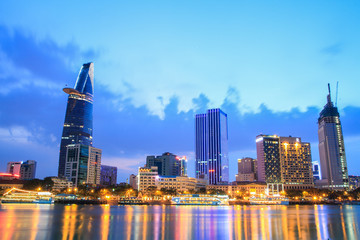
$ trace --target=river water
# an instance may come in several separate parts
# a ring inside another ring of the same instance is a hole
[[[176,239],[309,239],[360,239],[359,223],[360,217],[360,206],[311,205],[293,206],[117,206],[103,205],[89,206],[67,205],[37,205],[7,204],[0,206],[0,239],[4,240],[11,239]]]

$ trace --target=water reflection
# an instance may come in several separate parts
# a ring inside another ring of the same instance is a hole
[[[360,206],[331,206],[327,205],[301,206],[225,206],[221,207],[201,206],[114,206],[104,205],[100,206],[54,205],[0,205],[0,233],[1,239],[131,239],[173,239],[177,240],[184,239],[329,239],[359,239]]]

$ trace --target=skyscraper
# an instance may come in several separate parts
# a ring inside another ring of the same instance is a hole
[[[218,184],[223,182],[225,183],[229,181],[229,171],[228,148],[227,114],[219,109],[209,109],[206,114],[197,114],[195,117],[195,135],[196,173],[196,177],[208,179],[209,184]]]
[[[280,137],[273,135],[258,135],[256,138],[257,157],[257,161],[258,181],[267,183],[272,184],[282,184],[281,177],[281,173],[280,150]]]
[[[327,97],[327,103],[322,110],[318,119],[318,135],[319,141],[320,167],[322,179],[317,182],[321,187],[333,189],[349,189],[349,183],[347,166],[343,136],[341,123],[339,118],[340,116],[337,108],[331,101],[330,85],[328,85],[329,93]]]
[[[59,177],[64,176],[65,172],[66,152],[66,147],[70,144],[80,144],[90,146],[92,146],[93,120],[93,105],[94,83],[94,67],[93,63],[85,63],[81,68],[76,82],[74,88],[64,88],[63,91],[69,95],[68,97],[67,106],[60,148],[59,164],[58,173]]]

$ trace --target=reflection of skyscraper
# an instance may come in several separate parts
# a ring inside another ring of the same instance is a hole
[[[72,144],[79,144],[92,146],[93,118],[93,108],[94,80],[94,68],[93,63],[87,63],[82,66],[80,71],[74,88],[64,88],[63,91],[69,94],[61,142],[60,149],[58,176],[65,176],[66,149],[67,145]]]
[[[320,116],[318,120],[318,126],[319,148],[320,159],[321,181],[316,182],[322,187],[333,189],[345,189],[349,188],[347,164],[346,160],[343,136],[339,113],[337,107],[331,102],[330,85],[328,85],[329,91],[327,98],[327,103],[324,108],[320,113]]]
[[[196,115],[195,120],[196,144],[195,142],[196,154],[196,178],[205,178],[209,180],[209,184],[216,184],[229,181],[229,172],[228,165],[229,167],[228,152],[228,139],[227,118],[227,114],[219,109],[209,109],[206,114],[200,114]]]

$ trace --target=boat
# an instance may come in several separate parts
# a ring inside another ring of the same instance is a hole
[[[172,198],[171,201],[173,205],[229,205],[228,201],[229,199],[227,195],[208,195],[192,194],[190,195],[183,195],[177,196]]]
[[[256,197],[255,196],[248,199],[251,205],[289,205],[289,199],[285,197],[278,195],[268,196],[270,195],[264,195],[266,196]]]
[[[50,192],[45,192],[29,191],[21,189],[13,188],[11,189],[5,193],[1,199],[1,204],[14,203],[20,203],[30,204],[28,203],[37,204],[50,204],[54,203],[53,196],[54,195]]]
[[[121,205],[148,205],[149,203],[142,200],[143,199],[130,198],[126,198],[128,199],[123,199],[119,200],[118,204]]]

